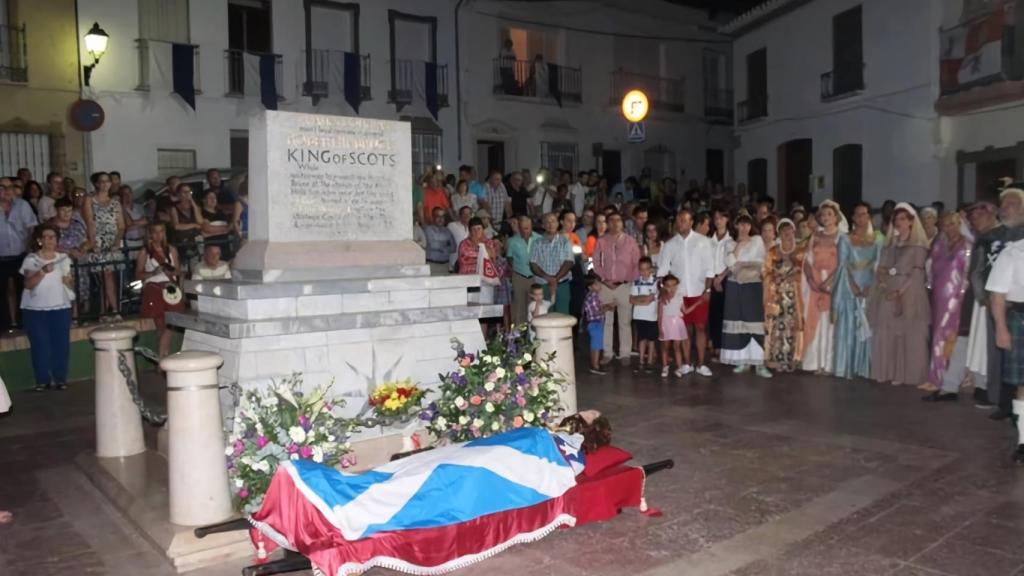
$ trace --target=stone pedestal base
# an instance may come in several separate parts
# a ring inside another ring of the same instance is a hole
[[[502,306],[469,304],[469,290],[479,284],[478,276],[441,276],[417,275],[408,277],[345,279],[299,282],[189,282],[185,289],[198,295],[197,312],[168,315],[168,322],[186,329],[183,349],[215,352],[225,359],[217,377],[224,388],[237,383],[243,388],[262,387],[301,371],[306,387],[333,383],[332,394],[346,400],[345,416],[355,416],[368,408],[368,393],[376,384],[407,378],[428,390],[427,402],[434,398],[440,375],[455,368],[452,338],[457,338],[472,352],[485,346],[479,322],[482,317],[500,317]],[[232,418],[233,401],[226,392],[222,396],[225,417]],[[363,430],[359,438],[382,437],[381,429]],[[419,426],[416,421],[404,428]]]
[[[239,567],[252,563],[255,553],[246,531],[214,534],[198,540],[194,535],[193,528],[174,525],[169,521],[168,482],[168,469],[166,460],[154,451],[147,451],[140,454],[123,458],[99,458],[93,453],[83,453],[76,458],[75,463],[106,498],[137,530],[140,535],[158,550],[179,573],[236,560]]]

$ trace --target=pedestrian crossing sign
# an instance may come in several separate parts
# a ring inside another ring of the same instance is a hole
[[[629,126],[627,141],[631,143],[643,143],[646,139],[646,127],[644,122],[636,122],[634,123],[630,123]]]

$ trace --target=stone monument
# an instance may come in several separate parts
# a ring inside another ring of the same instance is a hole
[[[264,386],[293,372],[302,372],[306,386],[334,382],[333,393],[344,397],[352,416],[365,408],[369,388],[381,382],[409,377],[429,390],[439,384],[439,374],[453,368],[452,338],[460,338],[470,350],[484,346],[478,319],[501,315],[501,306],[470,304],[468,291],[479,286],[478,275],[430,276],[423,250],[412,241],[411,138],[409,123],[359,118],[267,111],[250,121],[249,204],[250,237],[232,264],[234,281],[186,281],[186,292],[197,294],[197,310],[168,316],[168,322],[185,329],[183,349],[214,351],[225,359],[219,375],[221,385]],[[396,431],[364,430],[362,439],[394,435]],[[230,417],[230,398],[222,394],[226,417]]]

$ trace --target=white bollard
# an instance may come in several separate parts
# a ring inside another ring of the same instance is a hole
[[[559,313],[551,313],[534,318],[533,325],[537,338],[539,342],[537,352],[540,357],[546,357],[550,352],[555,352],[555,359],[549,367],[553,373],[561,374],[565,381],[565,390],[560,393],[561,401],[566,410],[565,414],[573,414],[578,411],[576,393],[575,361],[573,343],[573,328],[577,323],[576,317]]]
[[[218,387],[217,369],[224,363],[218,354],[200,351],[184,351],[164,358],[159,365],[167,373],[169,518],[172,523],[187,526],[205,525],[226,520],[234,514],[229,489]]]
[[[128,372],[138,383],[133,350],[133,341],[137,333],[134,329],[121,326],[110,326],[93,330],[88,334],[95,348],[95,397],[96,453],[99,458],[118,458],[139,454],[145,451],[141,414],[134,402],[119,367],[119,357],[123,352],[127,357]]]

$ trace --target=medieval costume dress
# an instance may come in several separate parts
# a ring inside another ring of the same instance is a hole
[[[902,242],[895,233],[896,225],[890,226],[886,242],[879,258],[875,284],[868,300],[868,319],[872,328],[872,355],[871,378],[879,382],[890,382],[895,385],[906,384],[918,385],[926,380],[928,368],[928,328],[930,321],[930,309],[926,283],[925,267],[928,256],[928,242],[916,212],[909,204],[899,203],[896,210],[905,210],[914,217],[910,238]],[[891,294],[897,291],[898,295],[893,298]]]
[[[972,244],[966,237],[960,236],[955,244],[951,245],[945,234],[940,234],[933,242],[931,252],[931,283],[932,333],[930,354],[931,358],[927,381],[937,387],[942,385],[944,375],[949,365],[956,343],[960,327],[962,305],[968,285],[967,268]]]
[[[848,229],[841,211],[837,205],[830,201],[822,202],[822,207],[832,205],[837,218],[837,232],[831,237],[822,230],[815,232],[808,241],[805,257],[805,273],[803,285],[804,311],[805,317],[803,336],[804,340],[803,369],[810,372],[829,373],[833,371],[834,319],[831,315],[832,299],[832,289],[835,284],[835,273],[838,266],[838,240]],[[825,284],[826,290],[815,289],[815,284]],[[813,277],[814,283],[809,282]]]
[[[726,255],[725,262],[730,271],[726,281],[722,344],[720,358],[723,363],[741,366],[748,365],[760,366],[764,364],[764,319],[762,269],[764,265],[765,255],[764,243],[757,237],[750,237],[747,241],[736,243],[732,251]]]
[[[845,235],[840,238],[838,249],[838,265],[832,299],[832,315],[835,321],[834,375],[844,378],[870,378],[871,350],[871,331],[866,312],[867,294],[875,279],[875,269],[882,246],[875,241],[863,246],[854,245],[849,236]],[[853,291],[854,286],[865,296],[856,296]],[[874,238],[873,232],[869,237]]]
[[[790,373],[800,366],[803,348],[803,307],[801,288],[803,271],[804,251],[800,244],[796,244],[790,252],[784,251],[781,245],[773,246],[769,251],[764,265],[765,337],[765,364],[772,369]]]

